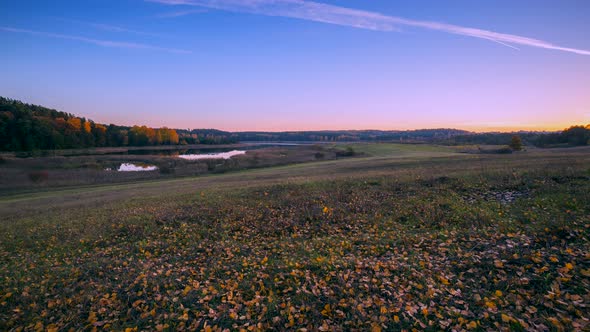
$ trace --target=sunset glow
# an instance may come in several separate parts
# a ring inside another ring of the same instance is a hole
[[[5,45],[0,53],[0,95],[73,113],[103,123],[179,128],[213,128],[232,131],[290,131],[301,130],[455,128],[477,131],[559,130],[574,124],[590,124],[590,20],[590,3],[586,1],[498,1],[484,3],[462,0],[446,4],[436,1],[314,1],[135,0],[131,1],[31,1],[3,2],[0,6],[0,42]]]

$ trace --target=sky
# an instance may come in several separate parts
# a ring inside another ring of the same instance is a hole
[[[18,1],[0,0],[0,95],[57,109],[94,120],[98,123],[180,128],[213,128],[232,131],[284,131],[299,130],[456,128],[477,131],[556,130],[575,124],[590,124],[590,1],[584,0],[399,0],[334,0],[328,1],[282,0],[88,0]]]

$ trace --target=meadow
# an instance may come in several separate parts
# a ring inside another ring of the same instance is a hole
[[[507,155],[464,153],[455,148],[426,145],[378,144],[354,144],[357,156],[257,167],[191,176],[144,179],[123,182],[30,188],[26,192],[8,191],[0,196],[0,330],[31,331],[110,330],[141,331],[191,330],[220,331],[296,330],[300,331],[383,330],[584,330],[589,328],[590,276],[590,148],[536,149]]]
[[[25,152],[7,152],[0,156],[0,192],[6,193],[27,192],[67,187],[136,182],[140,181],[200,176],[208,174],[216,174],[239,170],[300,163],[321,160],[336,159],[344,150],[335,146],[305,145],[294,147],[271,146],[253,150],[247,150],[252,145],[244,144],[210,146],[204,145],[143,147],[125,148],[102,148]],[[194,149],[200,153],[206,153],[236,149],[241,150],[245,149],[247,153],[227,159],[186,160],[178,157],[179,150]],[[123,163],[131,163],[141,165],[151,165],[157,167],[156,171],[127,172],[114,171]]]

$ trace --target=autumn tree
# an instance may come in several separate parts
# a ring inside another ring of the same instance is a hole
[[[95,140],[95,145],[101,147],[106,146],[107,142],[107,134],[106,136],[107,128],[103,125],[99,124],[95,124],[93,128],[92,129],[92,135],[94,136]]]
[[[67,128],[73,131],[80,131],[82,127],[82,122],[80,118],[79,118],[74,117],[67,120]]]
[[[176,131],[177,130],[166,128],[168,127],[164,127],[157,130],[157,135],[159,138],[161,144],[174,145],[178,144],[179,142],[179,137]]]
[[[148,145],[153,142],[151,133],[146,126],[141,126],[141,127],[136,125],[131,128],[129,132],[129,144],[135,146],[144,146]],[[155,132],[153,136],[155,139]]]
[[[517,135],[513,135],[515,136],[512,136],[510,144],[509,143],[510,148],[516,151],[521,151],[523,146],[521,138]]]

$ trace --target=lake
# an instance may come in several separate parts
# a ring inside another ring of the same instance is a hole
[[[245,154],[247,152],[244,150],[233,150],[225,152],[224,152],[197,154],[182,154],[177,156],[180,158],[189,160],[212,159],[229,159],[234,156],[241,155]]]
[[[115,169],[116,171],[121,172],[127,172],[146,171],[153,171],[158,170],[158,167],[151,165],[135,163],[123,163],[118,167],[120,168]],[[106,169],[109,170],[111,169]]]

